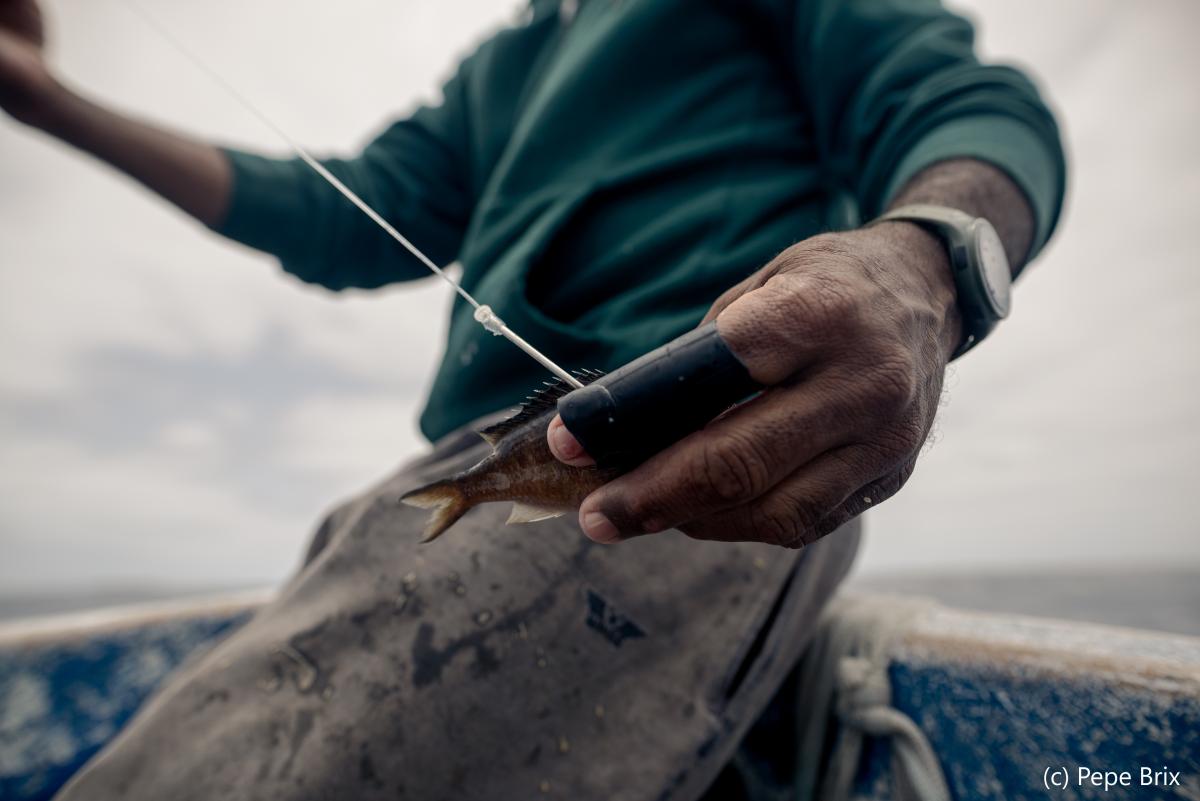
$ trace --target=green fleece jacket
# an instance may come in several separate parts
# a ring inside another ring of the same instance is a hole
[[[715,298],[791,244],[822,231],[853,227],[877,214],[907,179],[932,162],[963,156],[983,159],[1006,171],[1026,193],[1037,218],[1036,251],[1055,226],[1064,193],[1065,162],[1055,122],[1027,77],[1009,67],[981,65],[973,51],[973,27],[930,0],[533,0],[526,23],[498,33],[462,62],[444,88],[444,99],[386,127],[356,158],[326,160],[328,167],[438,263],[461,262],[463,286],[563,367],[613,369],[695,325]],[[288,273],[330,289],[370,288],[427,276],[429,272],[302,163],[228,151],[234,168],[234,194],[221,233],[278,256]],[[473,321],[467,304],[455,301],[445,354],[420,423],[430,439],[520,398],[547,376],[535,362]]]

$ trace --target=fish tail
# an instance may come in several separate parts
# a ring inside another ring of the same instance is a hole
[[[459,519],[471,506],[464,494],[453,480],[442,480],[411,491],[399,498],[402,503],[416,507],[431,510],[431,515],[423,533],[422,543],[430,542],[438,537]]]

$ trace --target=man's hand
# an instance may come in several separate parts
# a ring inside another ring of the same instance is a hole
[[[961,337],[953,281],[944,245],[917,225],[890,221],[858,231],[821,235],[797,244],[717,300],[705,320],[715,318],[722,337],[766,391],[591,494],[580,506],[580,525],[591,539],[607,543],[674,527],[700,539],[763,541],[796,548],[811,542],[895,493],[910,475],[938,408],[945,365]],[[1014,270],[1023,265],[1035,233],[1033,212],[1021,189],[1001,170],[975,159],[955,159],[934,164],[914,176],[892,201],[892,207],[913,203],[943,204],[987,219],[995,226]],[[550,449],[564,462],[581,466],[592,461],[556,416],[547,433]]]
[[[767,266],[719,298],[705,320],[715,317],[722,337],[767,391],[588,496],[580,508],[580,524],[591,538],[607,542],[675,527],[696,538],[734,541],[757,540],[790,547],[804,546],[896,492],[909,476],[937,411],[945,365],[960,337],[952,277],[943,245],[910,223],[886,223],[867,229],[815,237],[789,248]],[[581,465],[590,461],[556,417],[549,434],[552,449],[565,461]]]
[[[56,83],[44,60],[45,29],[41,12],[35,0],[0,0],[0,106],[15,118],[27,122],[33,121],[46,97],[54,90]]]

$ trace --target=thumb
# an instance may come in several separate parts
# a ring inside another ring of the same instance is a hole
[[[553,456],[563,463],[577,467],[585,467],[595,464],[594,459],[586,453],[583,447],[563,423],[560,416],[555,415],[547,430],[547,443]]]

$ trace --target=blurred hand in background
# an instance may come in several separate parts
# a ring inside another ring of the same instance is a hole
[[[33,122],[44,99],[53,89],[56,83],[45,62],[45,24],[40,8],[35,0],[0,0],[0,106],[13,117],[24,122]]]

